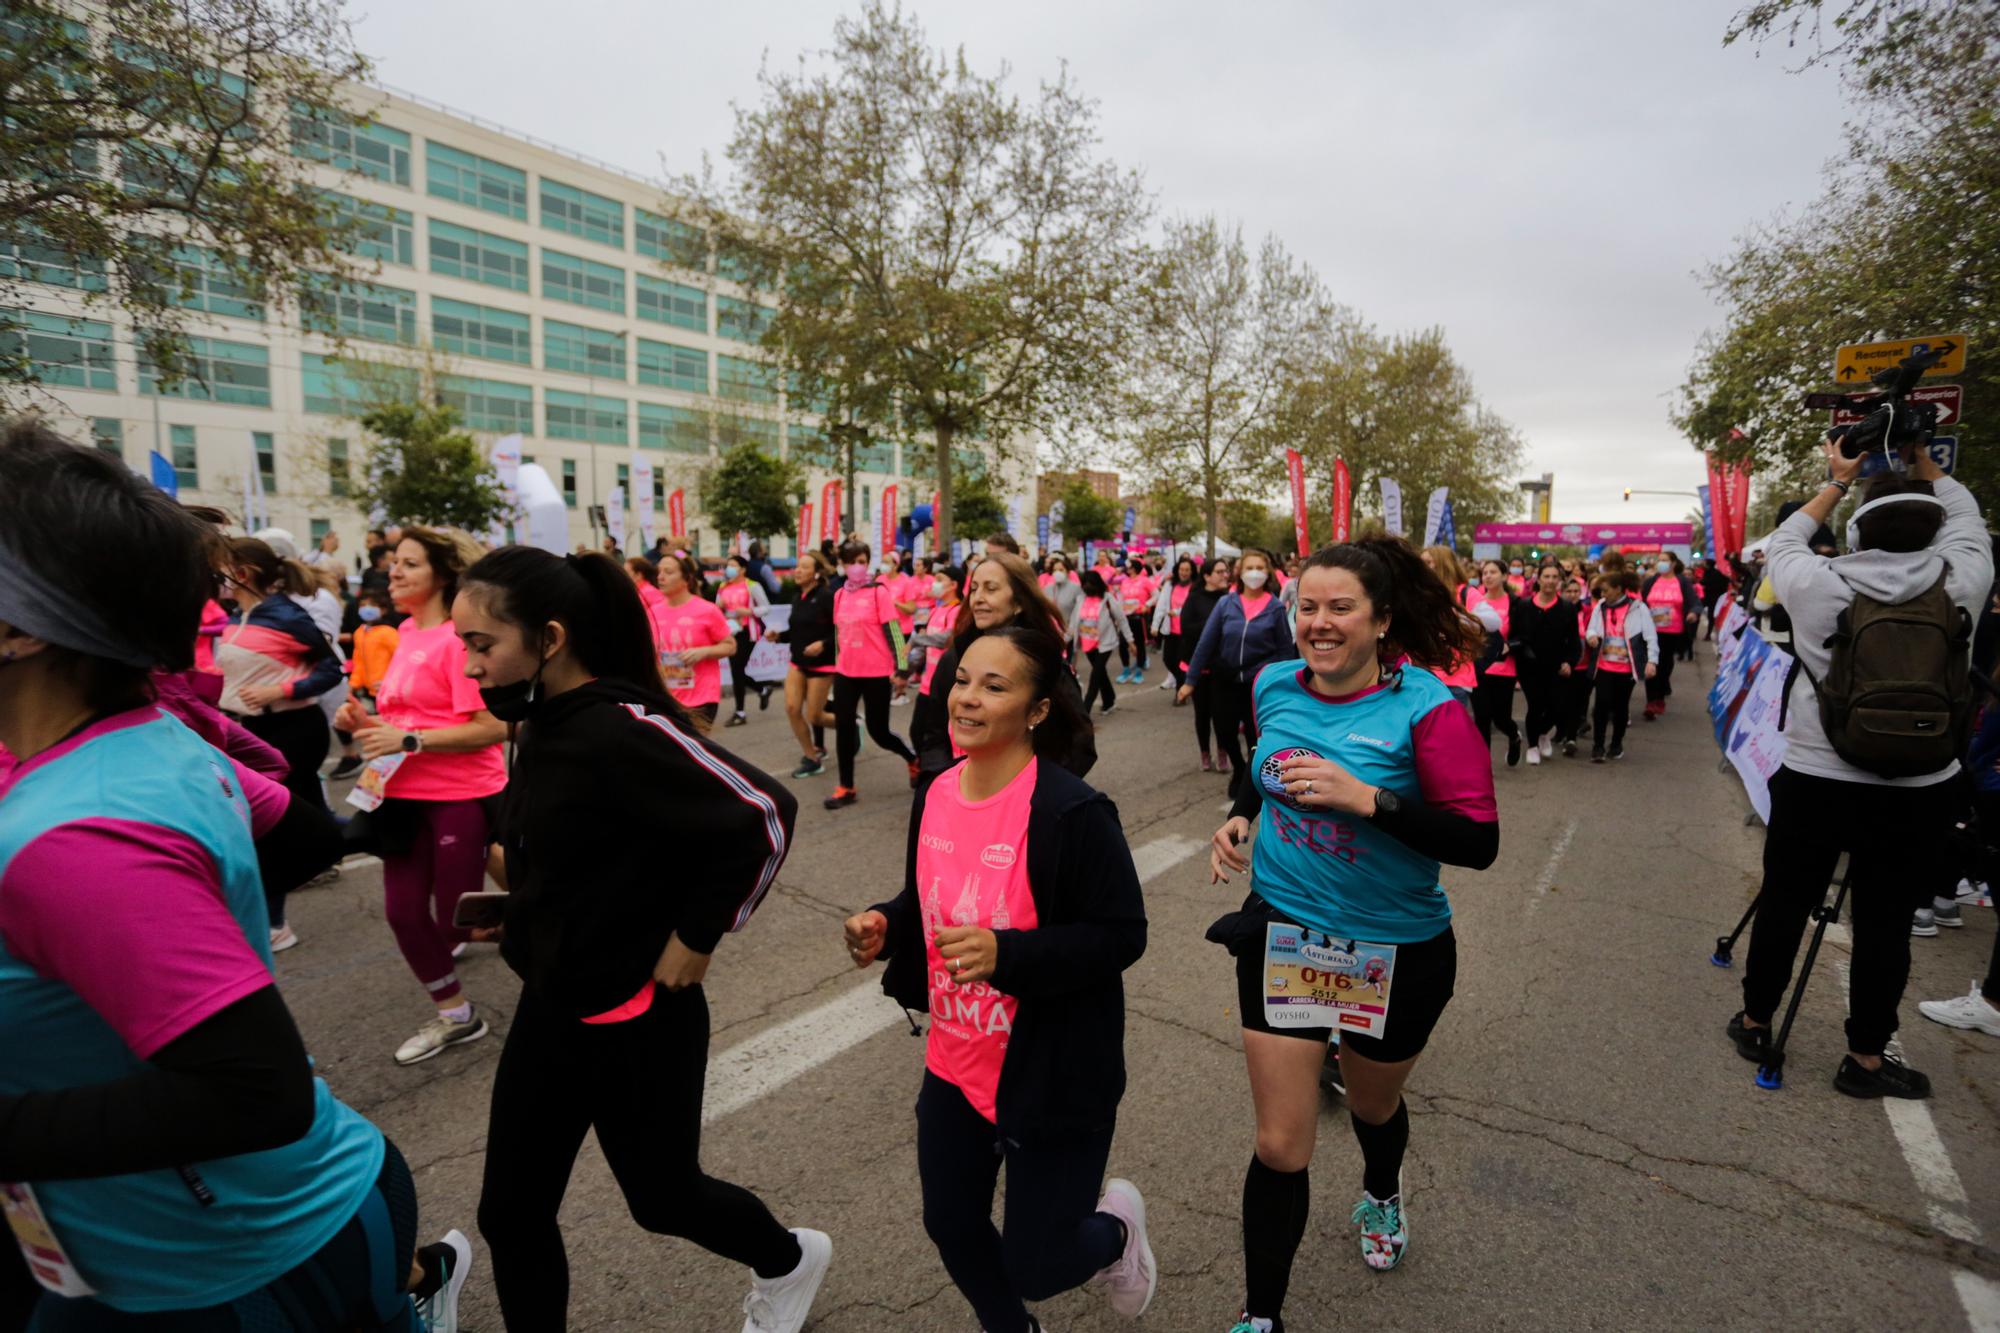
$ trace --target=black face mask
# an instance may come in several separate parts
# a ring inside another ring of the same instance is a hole
[[[528,679],[494,687],[481,686],[479,691],[485,708],[496,719],[512,726],[530,720],[543,701],[540,688],[545,660],[539,661],[535,673]]]

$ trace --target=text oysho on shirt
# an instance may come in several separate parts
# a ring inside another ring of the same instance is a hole
[[[1000,931],[1034,929],[1038,922],[1027,873],[1027,832],[1039,761],[1032,759],[999,793],[980,801],[967,800],[962,793],[963,761],[938,777],[930,788],[919,833],[916,874],[925,941],[931,1023],[926,1035],[926,1069],[958,1087],[987,1121],[996,1120],[997,1090],[1019,1002],[985,982],[957,983],[935,941],[939,929],[968,926]]]

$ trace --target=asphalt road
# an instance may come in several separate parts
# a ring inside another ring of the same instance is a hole
[[[1738,1004],[1737,973],[1712,968],[1708,951],[1754,895],[1762,840],[1733,775],[1721,775],[1699,696],[1713,667],[1705,646],[1664,721],[1635,725],[1625,761],[1597,768],[1580,759],[1498,772],[1504,845],[1488,872],[1446,871],[1460,941],[1458,991],[1410,1085],[1409,1255],[1387,1276],[1363,1267],[1348,1219],[1361,1173],[1346,1111],[1329,1099],[1314,1174],[1315,1204],[1286,1311],[1291,1329],[2000,1329],[2000,1164],[1990,1128],[2000,1108],[2000,1040],[1931,1025],[1913,1003],[1962,993],[1992,949],[1995,912],[1969,908],[1967,928],[1918,942],[1901,1037],[1911,1063],[1933,1075],[1937,1095],[1923,1108],[1851,1102],[1830,1087],[1842,1048],[1844,946],[1831,942],[1809,987],[1783,1092],[1762,1092],[1720,1031]],[[759,915],[719,950],[706,987],[714,1016],[706,1170],[756,1190],[786,1223],[827,1230],[837,1249],[810,1328],[817,1333],[974,1329],[920,1225],[912,1111],[923,1055],[893,1006],[848,965],[838,938],[843,916],[897,888],[909,799],[902,764],[870,748],[860,758],[860,804],[835,814],[818,806],[833,779],[802,780],[797,847]],[[1222,817],[1223,779],[1196,771],[1190,713],[1150,686],[1120,692],[1091,781],[1114,797],[1146,881],[1151,948],[1127,978],[1129,1084],[1110,1167],[1145,1191],[1162,1277],[1149,1328],[1225,1331],[1241,1301],[1239,1195],[1254,1132],[1227,957],[1201,934],[1242,890],[1210,886],[1203,847]],[[278,960],[286,995],[332,1088],[396,1139],[415,1169],[426,1232],[473,1227],[497,1035],[408,1070],[389,1057],[428,1013],[383,921],[379,867],[355,865],[334,885],[296,895],[291,916],[305,943]],[[579,1163],[563,1214],[577,1329],[737,1330],[748,1275],[684,1242],[641,1232],[592,1143]],[[770,771],[788,773],[796,752],[777,703],[721,739]],[[475,946],[461,974],[499,1032],[512,1013],[519,986],[492,949]],[[1088,1289],[1040,1307],[1050,1329],[1078,1333],[1123,1325]],[[492,1291],[474,1271],[463,1326],[499,1330]]]

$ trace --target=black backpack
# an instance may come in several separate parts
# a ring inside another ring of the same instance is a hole
[[[1972,619],[1948,597],[1943,575],[1930,589],[1904,602],[1890,605],[1861,593],[1839,614],[1835,633],[1824,642],[1832,657],[1824,680],[1814,680],[1824,730],[1838,757],[1863,771],[1890,778],[1928,775],[1946,768],[1966,752],[1973,710],[1969,657]]]

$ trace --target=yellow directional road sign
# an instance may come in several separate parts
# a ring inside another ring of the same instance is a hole
[[[1902,359],[1928,349],[1943,349],[1944,354],[1937,363],[1924,372],[1926,377],[1961,373],[1965,364],[1966,338],[1962,335],[1940,334],[1874,343],[1842,346],[1836,354],[1833,379],[1840,384],[1864,384],[1878,371],[1895,367]]]

